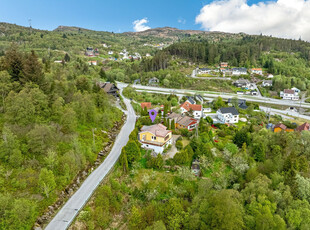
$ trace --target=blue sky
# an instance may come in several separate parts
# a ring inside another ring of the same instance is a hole
[[[196,16],[200,14],[200,10],[206,5],[214,1],[186,0],[158,0],[154,1],[146,0],[71,0],[56,0],[52,1],[42,0],[5,0],[1,3],[0,12],[0,21],[5,22],[14,23],[19,25],[28,26],[28,19],[32,19],[32,26],[35,28],[51,30],[55,29],[58,25],[75,26],[102,31],[111,31],[118,32],[133,31],[133,22],[147,17],[148,21],[147,25],[152,28],[168,26],[183,29],[201,29],[203,25],[195,23]],[[250,5],[258,2],[257,0],[250,0],[246,3]]]

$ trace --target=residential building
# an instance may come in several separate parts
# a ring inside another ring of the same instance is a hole
[[[94,53],[94,49],[91,47],[87,47],[85,53],[85,55],[91,57],[95,56]]]
[[[210,74],[212,70],[213,69],[207,68],[200,68],[199,70],[198,68],[197,74]]]
[[[295,90],[289,89],[285,89],[285,90],[280,92],[280,97],[286,100],[299,100],[299,95]]]
[[[190,103],[191,104],[196,104],[196,102],[194,98],[195,97],[189,96],[184,96],[188,99],[186,101]]]
[[[272,79],[274,76],[275,75],[269,74],[268,74],[267,78],[270,79]]]
[[[237,99],[238,107],[241,109],[247,109],[248,107],[246,104],[246,100],[244,99]],[[233,106],[232,101],[233,103],[233,98],[229,98],[228,100],[228,104],[229,106]]]
[[[246,79],[241,78],[236,81],[232,83],[237,87],[244,88],[249,88],[251,85],[250,81]]]
[[[151,109],[151,102],[145,102],[141,103],[141,109],[144,109],[146,106],[147,109]]]
[[[113,55],[115,53],[113,51],[109,51],[108,54],[109,55]]]
[[[280,123],[274,126],[274,132],[277,133],[282,131],[287,132],[292,132],[295,130],[290,128],[289,128],[285,125],[281,123]]]
[[[251,71],[252,74],[264,75],[263,74],[262,68],[252,68]]]
[[[273,82],[272,80],[264,80],[262,84],[262,87],[268,87],[272,86]]]
[[[91,65],[97,65],[97,61],[88,61],[88,64]]]
[[[203,105],[199,105],[191,104],[187,101],[183,103],[180,108],[181,110],[182,115],[184,115],[186,113],[192,112],[192,115],[195,117],[193,118],[199,119],[203,117],[202,106]]]
[[[136,79],[136,81],[135,79],[133,84],[136,84],[134,85],[139,84],[141,83],[141,80],[140,79]]]
[[[172,142],[172,131],[168,130],[167,131],[167,127],[161,124],[154,124],[156,125],[147,126],[143,126],[140,131],[138,135],[139,141],[141,143],[141,147],[143,148],[150,149],[154,150],[154,152],[159,153],[163,153],[164,149],[169,146]]]
[[[228,108],[221,107],[217,112],[217,116],[220,121],[225,124],[226,123],[238,123],[239,121],[239,113],[235,107],[226,107]]]
[[[202,105],[204,102],[204,100],[202,96],[200,95],[195,95],[196,102],[197,101],[199,101]]]
[[[226,62],[221,62],[220,65],[221,68],[228,68],[228,63]]]
[[[296,131],[302,132],[303,131],[309,131],[310,130],[310,126],[308,122],[305,122],[305,123],[301,125],[296,128]]]
[[[247,74],[247,69],[245,68],[233,68],[232,71],[232,75],[236,76],[245,75]]]
[[[151,78],[149,81],[149,85],[158,85],[159,81],[160,80],[155,77]]]
[[[117,88],[115,84],[107,82],[105,83],[99,83],[100,88],[101,88],[107,93],[116,97],[118,97],[118,93],[119,89]]]
[[[290,89],[295,91],[295,93],[299,94],[301,92],[298,88],[294,87]]]

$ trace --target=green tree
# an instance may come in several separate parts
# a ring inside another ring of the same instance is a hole
[[[175,123],[174,119],[172,119],[171,124],[171,130],[175,130]]]
[[[128,164],[127,155],[124,148],[123,147],[122,152],[120,158],[120,160],[119,161],[124,173],[128,173]]]
[[[23,73],[22,82],[33,82],[39,85],[40,85],[43,83],[44,75],[42,70],[42,66],[38,59],[38,58],[34,51],[31,51],[31,53],[26,55],[25,62],[24,60]]]
[[[130,140],[124,148],[125,148],[125,151],[127,155],[128,164],[130,165],[135,161],[139,159],[140,159],[141,155],[139,146],[137,145],[135,141],[131,140]]]
[[[47,198],[49,197],[51,193],[53,193],[56,186],[54,175],[52,171],[45,168],[42,168],[40,172],[38,184],[40,190]]]
[[[66,62],[70,62],[70,57],[67,52],[64,57],[64,61]]]
[[[23,75],[23,69],[24,63],[23,54],[18,51],[18,47],[16,43],[12,43],[12,44],[8,50],[6,52],[4,60],[4,69],[8,71],[14,81],[20,81],[20,79]]]
[[[238,192],[234,190],[222,190],[220,191],[213,192],[208,196],[206,201],[201,202],[200,209],[201,216],[202,226],[204,226],[208,229],[227,229],[231,230],[236,229],[241,229],[245,227],[243,220],[244,211],[242,206],[240,202],[241,200],[240,196]]]
[[[1,71],[0,74],[0,94],[2,98],[2,101],[3,111],[5,111],[5,99],[9,93],[12,89],[13,88],[13,84],[11,82],[11,78],[7,71]]]

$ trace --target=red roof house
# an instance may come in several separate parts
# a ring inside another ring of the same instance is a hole
[[[146,106],[147,109],[149,109],[151,108],[151,102],[144,102],[142,104],[141,102],[141,107],[143,110]]]

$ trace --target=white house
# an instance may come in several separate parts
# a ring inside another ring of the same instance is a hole
[[[294,87],[290,89],[295,91],[295,93],[299,94],[301,92],[298,88]]]
[[[262,68],[252,68],[251,71],[252,74],[264,75],[263,74]]]
[[[295,90],[291,89],[285,89],[285,90],[280,92],[280,96],[282,99],[289,100],[299,100],[299,95]]]
[[[247,74],[247,69],[245,68],[233,68],[232,71],[232,75],[236,76],[245,75]]]
[[[262,84],[262,87],[268,87],[272,86],[273,81],[271,80],[264,80]]]
[[[115,53],[113,51],[109,51],[108,53],[109,55],[113,55]]]
[[[203,117],[203,110],[202,105],[192,104],[191,104],[187,101],[183,103],[180,107],[182,115],[184,115],[186,113],[192,112],[192,116],[193,115],[195,119],[199,119]]]
[[[198,68],[197,74],[201,75],[202,74],[210,74],[212,70],[209,68],[200,68],[199,70]]]
[[[267,78],[270,79],[271,79],[275,76],[272,74],[268,74]]]
[[[239,113],[236,109],[235,107],[230,107],[226,108],[220,108],[217,112],[217,116],[220,121],[225,124],[226,123],[238,123],[239,119]]]

